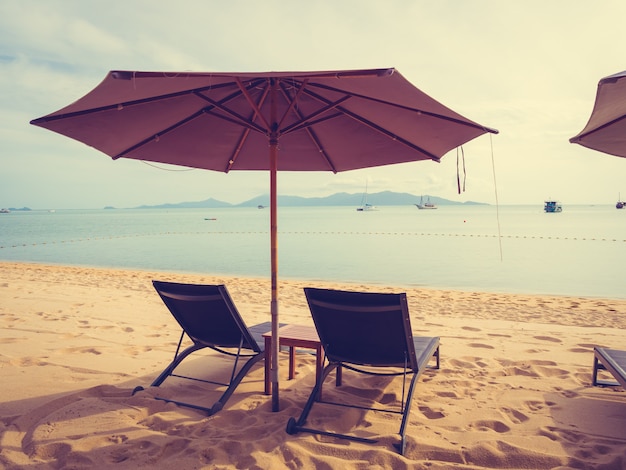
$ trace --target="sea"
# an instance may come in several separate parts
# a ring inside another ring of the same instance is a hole
[[[419,210],[414,206],[382,206],[375,211],[357,211],[355,207],[278,207],[278,279],[333,282],[470,291],[535,294],[626,299],[626,209],[618,210],[612,205],[565,205],[562,213],[544,213],[542,204],[532,205],[443,205],[434,210]],[[270,213],[268,208],[229,207],[216,209],[108,209],[94,210],[16,211],[0,215],[0,260],[37,263],[265,278],[270,278]]]

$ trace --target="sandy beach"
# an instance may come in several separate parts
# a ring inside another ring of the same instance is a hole
[[[153,399],[154,389],[130,395],[135,386],[149,384],[171,359],[181,331],[151,285],[152,279],[226,285],[247,325],[269,321],[269,280],[45,265],[4,262],[0,268],[0,469],[158,468],[163,469],[244,468],[249,469],[314,468],[371,469],[377,468],[456,469],[510,468],[539,469],[626,469],[626,392],[621,388],[602,388],[590,386],[594,345],[626,349],[626,300],[481,293],[335,283],[280,281],[281,322],[313,325],[301,288],[311,286],[383,292],[407,292],[415,334],[441,337],[441,369],[425,371],[418,383],[408,427],[406,456],[399,456],[393,447],[399,427],[399,416],[355,410],[335,411],[331,419],[340,420],[345,429],[364,428],[380,442],[370,445],[305,434],[289,435],[284,431],[288,419],[299,415],[314,383],[315,356],[298,353],[296,379],[286,380],[288,355],[281,352],[281,411],[271,412],[271,398],[263,394],[263,366],[255,366],[222,411],[210,418],[197,411]],[[344,374],[344,386],[367,391],[373,400],[392,401],[401,395],[402,379],[380,379],[375,389],[365,376]],[[166,382],[157,390],[160,395],[200,401],[215,394],[213,385]],[[217,375],[223,360],[200,356],[191,363]]]

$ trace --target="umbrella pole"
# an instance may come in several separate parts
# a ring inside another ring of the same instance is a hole
[[[279,325],[278,290],[278,261],[277,238],[277,200],[276,189],[277,172],[275,167],[276,157],[276,147],[273,145],[270,150],[272,162],[272,168],[270,172],[270,218],[271,272],[271,319],[272,329],[271,356],[272,360],[271,369],[272,393],[272,411],[279,411],[278,361],[279,345],[279,335],[278,331]]]
[[[279,412],[279,386],[278,375],[279,363],[278,359],[279,347],[279,314],[278,291],[278,267],[277,218],[277,173],[278,145],[275,100],[275,84],[273,81],[271,92],[271,122],[272,127],[270,135],[270,224],[271,270],[271,317],[272,331],[271,354],[272,359],[271,370],[272,394],[272,412]]]

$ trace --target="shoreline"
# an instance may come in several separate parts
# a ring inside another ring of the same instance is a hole
[[[602,326],[626,329],[626,299],[585,296],[516,293],[473,290],[447,289],[361,282],[343,282],[312,280],[279,279],[279,302],[283,292],[287,293],[288,307],[293,307],[293,295],[298,295],[297,291],[310,286],[351,290],[365,290],[373,292],[407,292],[411,314],[423,310],[447,316],[465,316],[465,310],[471,318],[502,319],[513,321],[535,321],[545,316],[544,322],[557,324],[595,327]],[[91,272],[133,280],[142,279],[152,293],[152,279],[192,283],[225,284],[233,294],[233,289],[252,288],[248,295],[257,303],[255,310],[267,303],[268,313],[270,298],[270,279],[261,277],[181,272],[144,269],[82,266],[13,261],[0,261],[0,274],[6,271],[13,273],[24,271],[56,271],[73,275],[83,272]],[[490,304],[479,308],[466,308],[476,300]],[[303,293],[297,305],[308,313]],[[267,297],[263,299],[263,290],[259,291],[258,286],[266,286]],[[443,300],[448,301],[449,312],[439,304]],[[577,314],[568,319],[563,311]],[[611,318],[614,313],[620,313],[616,318]],[[501,308],[506,303],[507,309]],[[610,321],[604,321],[610,316]]]
[[[535,468],[622,468],[626,463],[626,392],[620,388],[601,388],[590,386],[594,345],[623,349],[626,326],[626,300],[476,292],[282,280],[279,284],[281,322],[312,324],[301,287],[308,286],[384,292],[407,292],[412,326],[417,335],[441,336],[442,369],[425,371],[418,383],[409,420],[407,450],[403,458],[393,450],[399,424],[397,416],[348,410],[339,412],[342,424],[381,439],[377,444],[348,443],[331,438],[284,432],[287,419],[298,416],[314,383],[315,357],[298,353],[296,379],[286,380],[287,354],[281,354],[281,411],[272,413],[270,398],[262,394],[263,367],[254,367],[222,411],[212,417],[152,399],[155,393],[197,400],[212,392],[198,385],[171,383],[131,396],[134,386],[149,384],[173,356],[180,330],[152,287],[151,279],[225,284],[247,325],[269,321],[269,279],[6,262],[0,262],[0,398],[0,467],[91,468],[96,464],[118,468],[284,468],[326,466],[352,469],[406,467],[440,469]],[[345,374],[347,390],[367,390],[375,401],[397,400],[402,390],[401,381],[372,380]],[[199,358],[193,361],[210,372],[211,358]],[[326,422],[323,413],[309,419]]]

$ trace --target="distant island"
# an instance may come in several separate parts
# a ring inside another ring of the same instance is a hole
[[[32,209],[28,207],[24,207],[20,208],[9,207],[9,208],[4,209],[12,212],[19,211],[31,211]]]
[[[342,192],[325,197],[316,197],[308,198],[296,196],[278,196],[278,205],[282,207],[347,206],[360,206],[362,201],[362,193],[353,194]],[[266,207],[270,205],[269,195],[265,194],[238,204],[232,204],[211,198],[201,201],[174,203],[167,203],[156,205],[144,205],[133,208],[137,209],[166,209],[189,208],[217,208],[240,207]],[[368,194],[368,202],[377,206],[391,206],[412,205],[419,202],[421,196],[414,195],[409,193],[400,193],[389,191]],[[432,203],[439,206],[454,205],[489,205],[484,203],[470,201],[466,202],[458,202],[426,194],[422,196],[428,198]],[[113,209],[109,205],[106,209]]]

